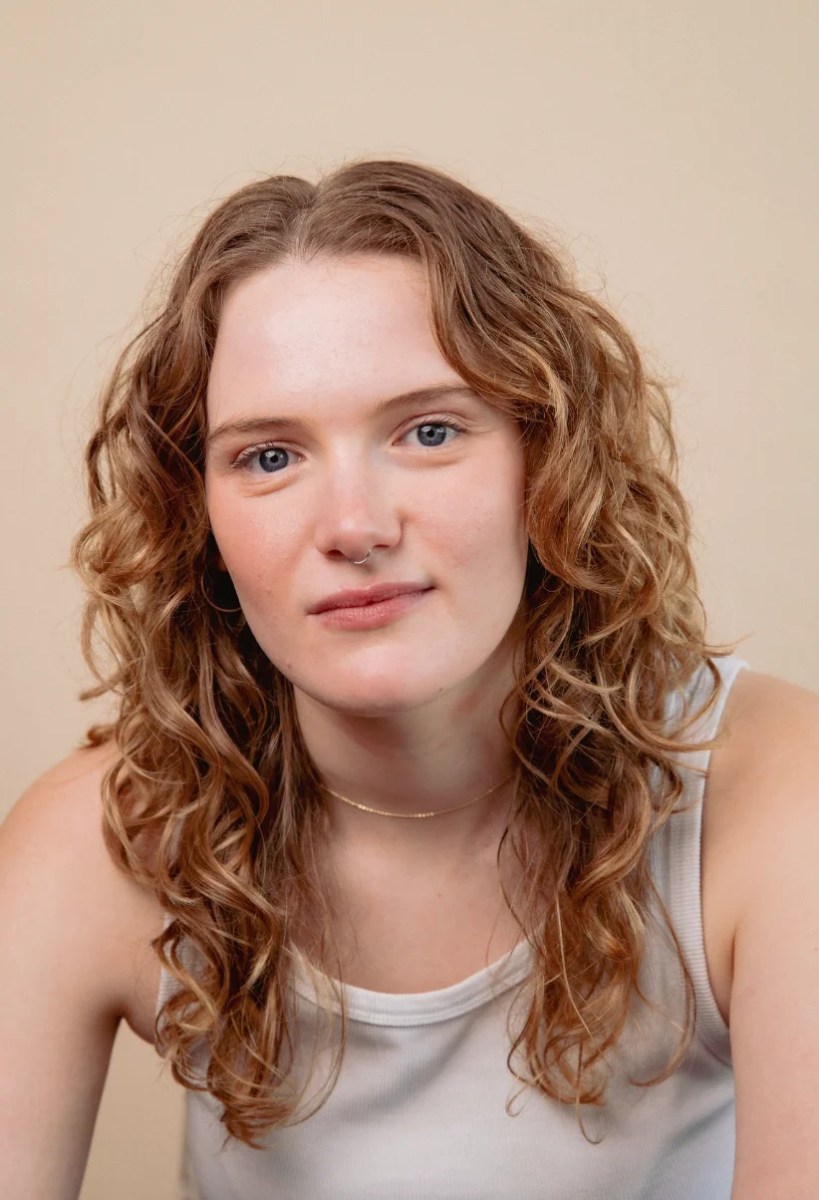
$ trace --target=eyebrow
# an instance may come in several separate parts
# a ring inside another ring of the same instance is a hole
[[[208,448],[232,435],[261,435],[274,432],[282,428],[303,432],[307,429],[308,423],[297,417],[281,416],[271,416],[240,419],[223,423],[208,434],[205,444]],[[379,415],[385,411],[418,403],[429,403],[447,397],[459,395],[475,399],[476,393],[467,384],[444,384],[417,389],[388,398],[377,403],[373,410],[373,415]]]

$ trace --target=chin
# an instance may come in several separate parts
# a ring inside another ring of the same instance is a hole
[[[366,717],[385,717],[412,711],[434,702],[470,677],[471,671],[454,669],[452,664],[447,668],[444,664],[428,665],[428,670],[419,675],[415,656],[415,672],[409,663],[393,663],[388,667],[382,664],[377,672],[360,669],[360,664],[348,664],[339,668],[335,679],[331,670],[325,671],[319,679],[303,675],[291,677],[294,687],[325,707],[352,715]]]
[[[359,688],[352,687],[348,684],[336,690],[329,688],[326,679],[315,688],[301,686],[301,690],[326,707],[350,715],[366,717],[385,717],[410,711],[434,700],[440,695],[441,689],[430,686],[414,688],[407,685],[406,680],[392,681],[388,687],[376,688],[369,681]]]

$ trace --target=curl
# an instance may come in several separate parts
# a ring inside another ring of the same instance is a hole
[[[221,309],[227,290],[256,270],[285,260],[364,253],[408,256],[425,270],[433,332],[446,360],[476,392],[519,423],[526,459],[526,513],[530,542],[515,679],[498,719],[521,767],[518,795],[505,837],[523,869],[521,896],[506,899],[534,951],[532,1002],[515,1043],[528,1066],[520,1081],[557,1100],[603,1104],[606,1056],[624,1029],[646,943],[651,897],[646,848],[683,793],[675,755],[715,743],[685,743],[680,735],[715,703],[719,676],[711,659],[734,649],[707,645],[691,552],[691,515],[676,483],[677,463],[666,383],[649,374],[632,338],[606,306],[579,288],[557,248],[456,179],[423,165],[394,161],[351,162],[315,184],[289,176],[266,177],[233,193],[210,214],[177,268],[160,312],[124,350],[101,397],[100,415],[86,455],[90,519],[75,541],[71,557],[87,591],[82,648],[97,683],[81,697],[115,696],[116,718],[88,729],[86,744],[112,742],[119,756],[103,787],[106,844],[123,869],[152,890],[172,920],[154,947],[180,988],[164,1005],[156,1031],[175,1078],[187,1088],[207,1088],[222,1105],[226,1133],[253,1146],[268,1129],[298,1120],[302,1093],[292,1085],[297,1032],[291,984],[293,934],[314,938],[310,958],[332,974],[335,948],[327,944],[327,904],[315,865],[320,816],[320,780],[300,737],[290,685],[259,650],[218,562],[204,500],[205,392]],[[714,685],[701,710],[668,728],[665,705],[706,664]],[[663,1078],[681,1062],[691,1033],[692,984],[672,929],[685,980],[687,1025]],[[344,1056],[344,1018],[332,1080]]]

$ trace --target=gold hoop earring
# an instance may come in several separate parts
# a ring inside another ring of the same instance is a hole
[[[206,584],[207,574],[201,574],[199,582],[202,595],[210,607],[219,612],[225,615],[234,615],[242,610],[240,603],[234,608],[224,608],[213,599],[208,592]]]

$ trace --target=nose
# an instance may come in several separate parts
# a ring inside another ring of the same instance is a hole
[[[318,496],[315,523],[315,545],[324,556],[342,556],[349,560],[362,560],[371,550],[392,548],[400,540],[402,527],[401,513],[386,480],[379,477],[376,470],[368,469],[357,460],[356,466],[347,465],[328,476]]]

